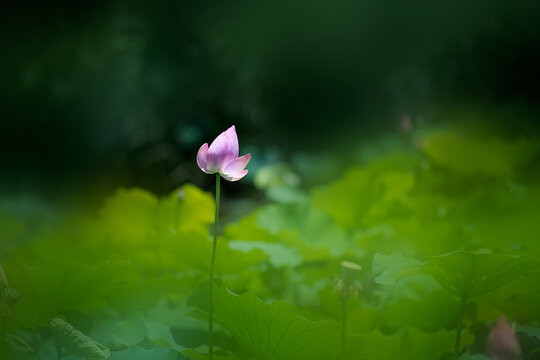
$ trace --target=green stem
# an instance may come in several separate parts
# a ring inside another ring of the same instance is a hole
[[[461,336],[463,325],[463,321],[465,309],[466,300],[466,296],[461,297],[461,302],[460,307],[458,311],[458,315],[456,331],[456,336],[454,352],[454,360],[457,360],[459,356],[461,347],[460,343],[461,341]]]
[[[1,351],[2,359],[6,359],[7,357],[7,341],[6,343],[7,337],[7,319],[0,315],[2,325],[1,326]]]
[[[218,228],[219,220],[220,198],[220,174],[216,172],[216,196],[215,205],[216,203],[215,214],[214,231],[211,263],[210,268],[209,283],[209,322],[208,326],[209,330],[209,336],[208,340],[209,346],[209,360],[213,360],[213,315],[214,309],[213,296],[214,274],[214,267],[216,254],[217,244]]]
[[[62,359],[62,355],[61,353],[62,349],[61,344],[58,337],[56,335],[55,338],[55,343],[56,347],[57,355],[58,360],[60,360]]]
[[[341,352],[343,353],[345,349],[346,335],[346,324],[347,316],[346,311],[347,309],[346,304],[346,300],[347,300],[345,296],[342,296],[342,321],[341,340]]]

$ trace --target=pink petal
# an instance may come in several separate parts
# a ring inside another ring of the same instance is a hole
[[[248,172],[248,170],[241,170],[241,171],[235,174],[230,174],[228,175],[222,174],[222,177],[229,181],[237,181],[243,178]]]
[[[488,349],[494,359],[515,359],[520,358],[521,353],[521,349],[519,341],[512,328],[504,316],[500,316],[495,327],[492,330],[488,336]]]
[[[197,154],[197,163],[199,167],[203,172],[207,173],[211,173],[212,172],[208,171],[207,164],[208,149],[208,145],[209,144],[205,143],[200,148]]]
[[[229,162],[224,166],[222,167],[221,172],[223,174],[234,174],[238,173],[244,169],[250,160],[251,159],[251,155],[249,153],[241,157],[237,157],[237,158]]]
[[[207,170],[215,172],[222,168],[224,165],[238,157],[239,149],[238,139],[234,125],[228,129],[217,137],[211,144],[208,150],[207,165]]]

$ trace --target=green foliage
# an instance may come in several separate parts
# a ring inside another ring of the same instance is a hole
[[[440,284],[460,298],[470,298],[485,294],[494,290],[517,278],[521,275],[538,267],[538,261],[527,259],[521,257],[499,254],[480,254],[465,252],[455,252],[431,258],[417,270],[408,273],[411,274],[420,273],[433,276]]]
[[[375,281],[379,284],[386,285],[394,285],[397,277],[403,270],[419,267],[420,261],[412,258],[408,258],[398,253],[395,253],[391,255],[384,255],[378,253],[374,255],[372,262],[373,273],[375,277]]]
[[[460,134],[453,132],[433,132],[423,139],[423,148],[425,152],[436,164],[449,170],[460,176],[495,176],[499,177],[511,175],[515,170],[532,159],[539,149],[538,143],[527,140],[507,141],[497,138],[478,137],[474,138],[467,138]]]
[[[178,354],[176,351],[163,347],[158,346],[148,349],[138,346],[134,346],[125,350],[119,351],[114,353],[112,360],[143,360],[150,359],[175,360],[178,358]]]
[[[271,304],[265,304],[252,292],[237,295],[228,290],[222,282],[216,281],[214,287],[214,320],[227,329],[258,359],[262,360],[291,359],[327,359],[335,355],[339,346],[339,325],[334,322],[313,322],[299,315],[294,307],[286,302],[278,301]],[[193,293],[187,304],[197,309],[192,315],[205,319],[209,311],[208,296],[209,282],[206,282]]]
[[[72,325],[61,319],[57,318],[51,320],[50,326],[51,326],[57,344],[58,352],[63,348],[68,349],[72,353],[87,359],[106,360],[110,358],[110,351],[105,347],[73,327]]]
[[[424,359],[439,359],[444,355],[452,352],[454,344],[454,332],[446,330],[439,330],[433,333],[427,333],[414,329],[407,329],[389,336],[376,331],[362,336],[364,350],[362,359],[371,360],[396,359],[411,360],[418,359],[420,353]]]
[[[478,354],[472,355],[468,353],[466,353],[461,356],[460,356],[459,360],[489,360],[489,356],[488,358],[487,356],[482,354]]]
[[[329,213],[339,225],[349,229],[376,223],[395,212],[399,212],[404,203],[405,197],[415,186],[415,178],[412,171],[417,161],[414,157],[396,156],[381,161],[375,162],[366,167],[354,169],[347,172],[342,178],[327,186],[320,187],[314,190],[312,199],[314,207]]]
[[[281,360],[326,359],[357,360],[422,359],[445,360],[452,357],[458,316],[464,314],[460,359],[482,359],[487,333],[501,313],[515,323],[526,355],[532,358],[537,354],[540,293],[540,211],[540,182],[523,171],[536,154],[534,142],[496,138],[476,144],[471,138],[441,131],[417,135],[420,147],[378,157],[371,155],[369,163],[355,164],[331,181],[306,190],[288,165],[268,166],[257,179],[258,186],[266,191],[268,201],[222,228],[218,242],[215,291],[215,360]],[[2,264],[7,280],[0,275],[0,284],[20,292],[20,301],[15,305],[4,296],[0,304],[4,353],[21,360],[42,360],[56,357],[55,332],[60,339],[66,359],[100,358],[121,359],[207,359],[208,274],[214,206],[212,195],[188,184],[161,198],[142,189],[118,189],[93,216],[74,214],[55,217],[25,215],[10,203],[0,207]],[[342,260],[362,265],[355,284],[358,294],[347,300],[346,345],[342,352],[339,345],[342,312],[338,281]],[[463,309],[459,298],[468,299]],[[492,159],[505,153],[501,162]]]
[[[185,350],[185,347],[178,345],[172,336],[170,327],[147,318],[140,311],[132,314],[125,320],[117,322],[112,332],[112,336],[115,344],[129,347],[140,344],[146,338],[154,343],[173,349],[179,352]]]

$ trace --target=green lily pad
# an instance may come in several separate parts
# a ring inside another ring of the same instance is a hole
[[[417,268],[421,263],[419,260],[403,256],[399,253],[395,253],[388,255],[378,253],[374,255],[372,263],[372,269],[376,282],[383,285],[391,285],[395,284],[398,275],[404,270]]]
[[[287,302],[277,301],[271,304],[264,303],[252,292],[247,292],[241,295],[235,294],[226,288],[222,281],[216,281],[214,287],[214,320],[225,328],[259,360],[274,360],[329,359],[339,351],[339,324],[333,321],[323,322],[314,322],[298,315],[296,308]],[[188,305],[196,309],[191,315],[206,320],[209,309],[208,298],[209,282],[205,282],[194,292],[188,301]]]
[[[402,275],[423,274],[430,275],[445,288],[459,297],[463,297],[470,298],[488,293],[510,282],[521,275],[537,267],[538,263],[537,261],[520,257],[501,254],[481,254],[459,251],[438,256],[432,257],[416,270],[408,271],[404,271]]]

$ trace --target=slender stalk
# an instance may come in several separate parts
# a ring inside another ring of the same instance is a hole
[[[0,316],[1,324],[1,351],[2,359],[6,359],[7,357],[7,341],[6,343],[7,335],[7,319],[2,316]]]
[[[458,313],[457,325],[456,330],[456,336],[454,352],[454,360],[457,360],[459,357],[461,347],[460,343],[461,339],[461,335],[463,326],[463,322],[466,300],[466,296],[461,297],[461,302],[460,307]]]
[[[342,296],[342,321],[341,340],[341,352],[343,353],[345,349],[346,335],[346,322],[347,318],[346,309],[347,311],[346,302],[347,298],[344,296]]]
[[[219,220],[220,198],[220,174],[216,172],[216,198],[215,202],[216,206],[215,211],[214,234],[213,239],[212,255],[211,260],[209,282],[210,282],[209,287],[209,321],[208,325],[209,331],[209,336],[208,340],[209,346],[209,360],[213,360],[213,315],[214,309],[213,296],[214,274],[214,267],[216,254],[217,244],[218,228]]]
[[[55,337],[55,342],[57,354],[57,359],[60,360],[62,359],[62,349],[60,341],[58,337],[56,335]]]

